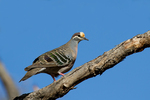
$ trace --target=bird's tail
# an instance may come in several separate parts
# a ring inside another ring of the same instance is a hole
[[[41,68],[34,68],[36,69],[32,69],[28,71],[25,75],[19,82],[23,81],[38,73]]]

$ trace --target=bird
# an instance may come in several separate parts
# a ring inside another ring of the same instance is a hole
[[[85,40],[90,41],[84,36],[86,35],[82,32],[76,32],[78,33],[74,33],[70,40],[65,44],[57,48],[47,52],[43,54],[38,57],[33,61],[32,65],[29,66],[24,69],[24,70],[28,72],[24,75],[24,77],[18,82],[24,81],[34,75],[36,75],[40,73],[45,73],[51,75],[51,77],[52,77],[54,81],[56,81],[55,77],[59,76],[57,75],[62,75],[62,76],[66,75],[64,73],[68,72],[73,66],[75,62],[77,55],[78,49],[78,45],[80,41]]]

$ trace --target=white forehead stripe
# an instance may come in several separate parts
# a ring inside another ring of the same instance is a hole
[[[85,37],[85,34],[82,32],[80,32],[80,36],[83,37]]]

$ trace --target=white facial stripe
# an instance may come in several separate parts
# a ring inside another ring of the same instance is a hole
[[[78,36],[74,36],[73,39],[78,38],[81,40],[82,40],[82,38]]]

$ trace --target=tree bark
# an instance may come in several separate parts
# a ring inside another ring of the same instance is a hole
[[[7,92],[8,98],[10,100],[11,100],[20,94],[19,93],[19,92],[15,85],[13,81],[6,70],[5,69],[2,63],[0,61],[0,77],[4,86],[5,86]]]
[[[136,36],[121,43],[114,48],[106,52],[104,52],[104,54],[99,56],[96,58],[88,62],[83,65],[76,68],[70,72],[60,79],[45,87],[37,91],[19,96],[14,99],[15,100],[54,100],[65,95],[66,94],[76,86],[76,85],[89,78],[91,78],[95,76],[100,74],[100,75],[106,70],[113,67],[114,66],[123,60],[125,57],[134,53],[140,52],[144,50],[145,48],[150,47],[150,31],[146,32],[147,33],[136,35]]]

